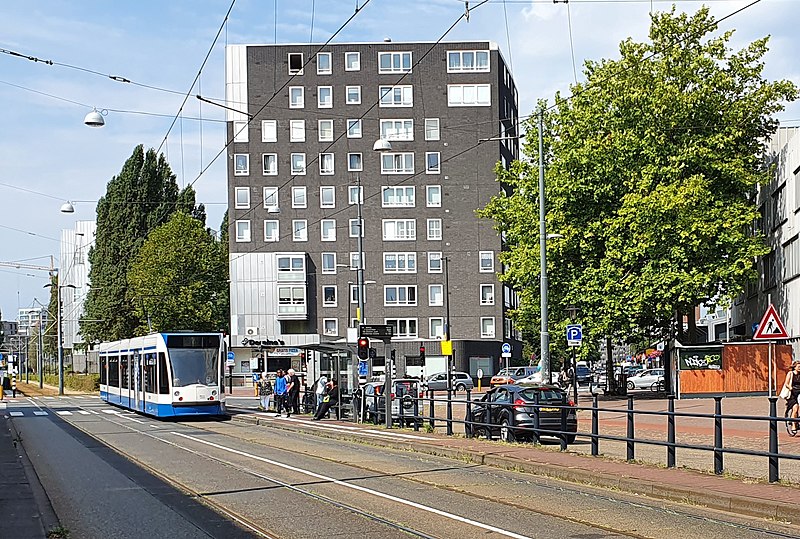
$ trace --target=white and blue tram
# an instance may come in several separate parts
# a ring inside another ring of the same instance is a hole
[[[198,416],[204,415],[220,416],[225,414],[221,362],[224,343],[222,335],[217,333],[157,333],[99,345],[100,373],[100,397],[107,402],[157,417]]]

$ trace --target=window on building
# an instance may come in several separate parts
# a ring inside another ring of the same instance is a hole
[[[321,257],[321,261],[322,273],[327,274],[337,274],[336,261],[336,253],[332,252],[328,252],[326,253],[322,253]]]
[[[288,63],[289,75],[303,75],[303,65],[304,65],[302,53],[288,53]]]
[[[305,294],[305,286],[278,286],[278,314],[301,314],[305,312],[305,305],[306,301]]]
[[[277,142],[277,120],[262,120],[261,127],[262,125],[262,142],[269,143]]]
[[[347,138],[362,138],[362,119],[347,119]]]
[[[321,225],[321,241],[326,242],[336,242],[336,219],[323,219],[320,221]]]
[[[411,52],[378,52],[378,71],[380,74],[395,73],[410,73],[412,68],[412,56]]]
[[[429,306],[444,306],[444,293],[442,284],[433,284],[428,286],[429,298]]]
[[[320,186],[320,208],[335,208],[335,186]]]
[[[250,220],[237,220],[235,223],[236,238],[236,242],[251,242]]]
[[[249,140],[248,122],[244,121],[233,121],[233,134],[235,143],[247,143]]]
[[[338,336],[338,319],[334,318],[323,318],[323,334],[327,336]]]
[[[364,236],[364,229],[363,227],[364,223],[363,218],[359,224],[359,219],[349,219],[349,237],[354,238],[359,236],[359,230],[363,238]]]
[[[492,317],[483,317],[480,319],[481,333],[481,338],[495,338],[495,319]]]
[[[269,210],[274,208],[276,211],[278,207],[278,187],[263,187],[263,196],[264,200],[263,204],[264,208]]]
[[[332,108],[333,104],[333,88],[330,86],[320,86],[317,88],[318,96],[318,108]]]
[[[480,305],[494,305],[494,284],[480,284]]]
[[[428,252],[428,273],[443,273],[442,256],[442,252]]]
[[[333,126],[334,128],[334,121],[331,119],[324,120],[318,120],[318,140],[321,142],[332,142],[334,139]]]
[[[290,86],[289,89],[289,108],[294,109],[300,109],[304,108],[304,87]]]
[[[345,62],[345,71],[360,71],[360,52],[344,52]]]
[[[444,323],[443,318],[438,317],[434,317],[429,319],[429,334],[431,339],[444,339]]]
[[[415,187],[411,186],[397,186],[393,187],[390,186],[386,187],[382,187],[382,207],[415,207]]]
[[[319,167],[321,175],[330,175],[334,174],[334,153],[321,153],[319,156]]]
[[[417,254],[414,252],[385,252],[383,255],[384,259],[383,268],[384,273],[416,273],[417,269]]]
[[[440,174],[440,152],[426,152],[426,174]]]
[[[292,188],[292,208],[307,208],[307,190],[305,186],[296,186]]]
[[[410,141],[414,141],[413,130],[413,119],[388,119],[386,120],[380,120],[380,128],[381,138],[387,140]]]
[[[489,51],[465,51],[448,51],[448,72],[486,72],[490,71]]]
[[[235,209],[246,209],[250,207],[250,192],[249,187],[235,187]]]
[[[305,153],[291,153],[291,171],[292,175],[306,175],[306,157]]]
[[[384,324],[393,326],[393,337],[398,338],[418,338],[417,323],[417,318],[384,318]]]
[[[293,228],[293,240],[297,242],[304,242],[308,240],[307,220],[292,220]]]
[[[359,269],[359,264],[360,254],[357,252],[351,252],[350,255],[350,269],[355,270]]]
[[[762,258],[763,274],[763,289],[767,290],[777,285],[777,278],[776,253],[774,250]]]
[[[448,85],[448,106],[491,106],[491,88],[489,84],[462,84],[460,85]]]
[[[249,154],[234,154],[234,175],[238,176],[249,175]]]
[[[279,220],[264,220],[264,242],[279,242]]]
[[[379,86],[379,107],[413,107],[413,87],[410,85],[398,85],[396,86]]]
[[[494,253],[491,251],[480,251],[479,256],[480,272],[494,272]]]
[[[321,52],[317,54],[317,75],[327,75],[332,74],[332,56],[330,52]]]
[[[348,202],[350,205],[362,203],[363,204],[364,200],[363,193],[363,187],[359,186],[348,186]]]
[[[362,157],[362,153],[348,153],[348,171],[363,171]]]
[[[426,203],[427,207],[441,207],[442,203],[442,197],[441,186],[437,185],[430,185],[426,187]]]
[[[346,104],[351,105],[356,105],[361,104],[361,86],[346,86]]]
[[[774,191],[771,196],[772,212],[772,228],[773,230],[785,222],[787,218],[786,211],[786,191],[785,184],[783,184]]]
[[[278,277],[278,281],[303,281],[305,278],[305,259],[304,255],[281,255],[277,257]]]
[[[381,153],[381,173],[386,174],[414,174],[414,152],[402,152],[400,153]]]
[[[290,142],[305,142],[306,139],[305,134],[305,120],[290,120]]]
[[[439,118],[426,118],[425,121],[425,140],[433,141],[440,140],[440,122]]]
[[[382,221],[383,237],[383,241],[393,241],[416,240],[416,223],[414,219],[385,219]]]
[[[427,239],[433,241],[437,241],[442,240],[442,219],[437,218],[433,219],[427,219]]]
[[[384,287],[384,306],[413,306],[417,305],[416,292],[418,288],[414,285],[388,285]]]
[[[325,307],[337,307],[337,290],[335,285],[326,285],[322,287],[323,305]]]
[[[277,175],[278,171],[277,154],[262,154],[263,171],[263,175]]]

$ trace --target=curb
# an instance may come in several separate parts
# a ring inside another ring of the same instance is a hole
[[[396,441],[381,439],[365,439],[349,436],[347,432],[304,430],[290,424],[284,424],[251,416],[233,415],[231,421],[260,426],[267,426],[283,430],[303,433],[324,438],[355,442],[361,444],[438,456],[507,470],[511,470],[563,481],[619,491],[634,495],[642,495],[650,498],[693,505],[743,515],[800,524],[800,507],[794,504],[778,501],[768,501],[761,499],[709,490],[697,490],[650,480],[548,463],[537,462],[470,449],[465,449],[413,441]],[[576,459],[584,460],[595,458],[575,455]],[[700,473],[684,470],[688,473],[695,473],[699,477],[703,477]]]

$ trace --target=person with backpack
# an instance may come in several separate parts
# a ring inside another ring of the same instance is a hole
[[[282,369],[278,369],[274,386],[274,395],[276,412],[280,415],[281,414],[286,396],[286,388],[287,390],[286,378]]]
[[[323,401],[313,418],[313,420],[319,420],[327,415],[331,407],[338,405],[339,401],[339,389],[334,377],[327,384],[325,396],[323,397]]]
[[[328,379],[323,373],[318,379],[315,385],[315,394],[316,398],[314,410],[315,414],[322,404],[323,399],[325,395]]]

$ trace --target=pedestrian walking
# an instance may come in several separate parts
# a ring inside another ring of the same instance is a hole
[[[315,412],[319,409],[322,404],[323,399],[325,395],[328,379],[323,373],[318,379],[315,385],[315,395],[316,397],[314,410]]]
[[[800,359],[793,359],[791,367],[787,373],[780,395],[786,402],[786,410],[791,410],[790,416],[794,419],[798,419],[798,396],[800,396]],[[794,435],[797,431],[797,421],[789,429],[789,434]]]
[[[265,411],[269,409],[269,404],[270,398],[273,393],[273,388],[271,383],[265,372],[262,378],[259,385],[259,389],[260,403],[259,410]]]
[[[288,372],[289,379],[289,383],[287,386],[287,390],[289,394],[289,401],[293,414],[300,414],[300,406],[299,397],[301,385],[301,382],[294,369],[290,368]],[[288,406],[287,408],[287,416],[288,414]]]
[[[284,405],[284,401],[286,397],[286,378],[282,369],[278,369],[276,376],[274,387],[274,395],[276,412],[280,415]]]
[[[331,407],[338,405],[339,401],[339,389],[334,377],[327,383],[325,396],[323,397],[323,401],[313,418],[315,420],[319,420],[327,415]]]

